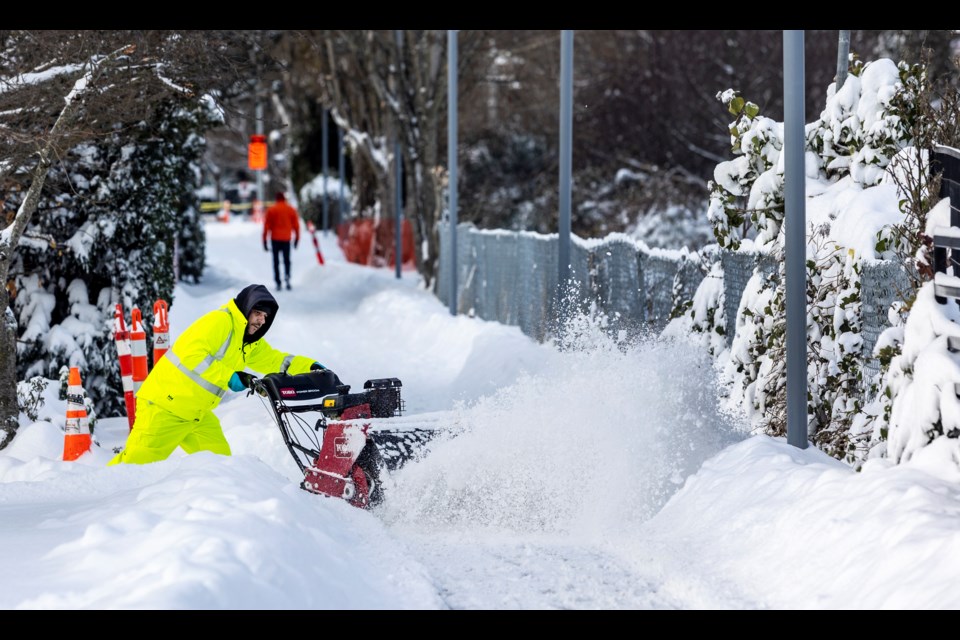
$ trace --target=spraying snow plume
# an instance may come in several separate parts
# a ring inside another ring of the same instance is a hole
[[[613,339],[597,319],[583,313],[568,321],[555,369],[527,376],[457,411],[458,433],[433,445],[429,456],[396,472],[384,516],[389,523],[458,529],[484,527],[527,533],[548,533],[598,539],[651,518],[702,462],[739,437],[716,405],[715,372],[707,356],[688,345],[647,336],[629,344]]]

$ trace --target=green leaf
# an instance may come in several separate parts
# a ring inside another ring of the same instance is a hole
[[[741,96],[737,96],[729,103],[728,109],[732,115],[739,115],[743,109],[745,102]]]
[[[751,118],[755,118],[759,112],[759,106],[752,102],[748,102],[745,106],[747,116]]]

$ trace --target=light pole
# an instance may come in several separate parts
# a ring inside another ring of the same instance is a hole
[[[457,186],[458,176],[457,153],[458,129],[457,111],[458,107],[457,38],[457,30],[448,30],[448,193],[450,236],[450,274],[449,305],[451,315],[456,315],[458,306],[457,283],[457,223],[458,215]]]
[[[784,143],[785,164],[784,185],[785,208],[786,330],[787,407],[787,435],[789,443],[801,449],[807,448],[808,435],[807,415],[806,270],[805,177],[804,164],[805,146],[804,73],[804,32],[800,30],[785,31],[783,37],[784,67]]]

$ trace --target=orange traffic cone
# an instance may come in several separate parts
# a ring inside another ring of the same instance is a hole
[[[88,418],[84,403],[84,393],[78,368],[71,366],[68,380],[66,422],[63,457],[64,461],[73,461],[91,449],[91,437]]]

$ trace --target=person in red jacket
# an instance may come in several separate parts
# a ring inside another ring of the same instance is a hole
[[[291,262],[290,258],[291,242],[292,237],[294,250],[298,246],[300,235],[300,221],[296,210],[286,200],[284,192],[277,192],[275,204],[268,208],[265,215],[262,238],[264,251],[270,251],[272,247],[274,280],[278,290],[282,289],[280,261],[282,255],[285,276],[283,280],[287,289],[291,289],[290,282]],[[271,246],[266,243],[269,235]]]

